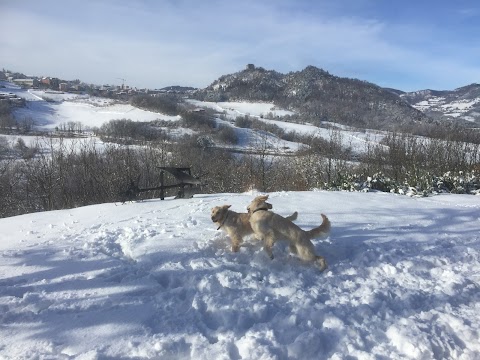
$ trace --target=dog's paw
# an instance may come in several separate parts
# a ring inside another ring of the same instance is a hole
[[[322,257],[318,257],[315,261],[315,265],[323,272],[327,267],[327,263],[325,259]]]

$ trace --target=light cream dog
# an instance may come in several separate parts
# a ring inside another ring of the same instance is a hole
[[[312,262],[323,271],[327,266],[325,259],[321,256],[315,254],[314,246],[310,239],[321,237],[327,237],[330,231],[331,224],[328,218],[323,214],[321,214],[323,221],[321,225],[309,231],[305,231],[296,225],[291,221],[269,210],[272,208],[271,204],[267,203],[268,195],[256,197],[248,207],[250,224],[257,238],[264,242],[264,248],[268,255],[273,258],[272,248],[275,242],[279,240],[288,240],[289,246],[291,252],[298,255],[304,261]]]
[[[229,209],[232,205],[224,205],[212,208],[211,213],[211,220],[218,225],[217,230],[223,229],[230,237],[232,244],[232,251],[236,253],[239,249],[244,237],[254,234],[249,221],[250,214],[246,213],[238,213]],[[287,218],[291,221],[295,221],[299,213],[295,212]],[[266,206],[270,209],[273,207],[267,203]]]

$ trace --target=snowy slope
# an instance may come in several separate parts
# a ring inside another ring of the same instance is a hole
[[[260,151],[259,149],[264,149],[267,153],[274,154],[282,154],[282,155],[296,152],[305,147],[303,144],[284,140],[270,133],[255,130],[247,128],[241,128],[234,125],[227,121],[217,118],[216,122],[218,126],[231,126],[235,133],[237,138],[237,143],[234,145],[222,145],[223,148],[242,152],[246,152],[250,151],[254,153]]]
[[[117,103],[110,99],[95,97],[87,95],[79,95],[67,93],[53,92],[38,90],[26,90],[7,82],[3,82],[6,92],[11,92],[26,100],[26,107],[14,109],[14,115],[17,119],[32,118],[37,130],[53,131],[57,126],[71,122],[83,124],[83,128],[99,127],[110,120],[123,119],[129,119],[133,121],[142,121],[144,122],[158,120],[176,121],[181,118],[178,116],[172,116],[143,110],[128,104]],[[52,101],[44,100],[45,98]]]
[[[235,120],[239,116],[243,116],[247,115],[269,124],[275,125],[287,132],[295,132],[301,135],[312,136],[330,140],[332,136],[332,130],[326,127],[319,127],[307,124],[301,124],[282,121],[281,118],[285,116],[294,114],[293,112],[276,108],[274,104],[270,103],[242,102],[208,102],[189,99],[188,101],[198,107],[210,108],[221,114],[225,114],[227,119],[231,121]],[[377,145],[387,134],[387,132],[361,129],[355,130],[354,128],[335,123],[324,122],[325,124],[334,128],[339,129],[339,140],[342,144],[344,148],[351,148],[353,152],[359,154],[364,153],[369,144]],[[239,141],[238,146],[247,148],[259,140],[252,131],[235,128]],[[271,147],[286,148],[291,149],[295,151],[305,146],[303,144],[287,142],[280,139],[276,139],[277,144],[272,144]],[[264,116],[271,112],[278,120],[265,119]]]
[[[156,113],[139,109],[127,104],[108,104],[101,106],[96,106],[86,102],[78,102],[66,101],[59,103],[52,103],[44,101],[29,101],[25,108],[20,108],[14,111],[15,117],[20,118],[31,117],[34,121],[38,130],[52,130],[59,125],[71,122],[78,123],[82,123],[84,128],[99,127],[110,120],[123,119],[128,119],[134,121],[152,121],[160,119],[174,121],[179,120],[179,117]]]
[[[273,103],[253,102],[212,102],[189,99],[188,102],[197,106],[200,107],[210,108],[222,113],[226,114],[228,118],[234,119],[239,116],[249,115],[255,117],[263,117],[270,113],[275,117],[281,117],[294,114],[294,112],[277,108]]]
[[[476,196],[448,195],[417,199],[384,193],[282,192],[269,195],[275,211],[284,214],[299,210],[298,224],[307,230],[320,222],[320,212],[326,213],[332,221],[332,233],[328,240],[315,242],[317,251],[325,256],[330,266],[324,274],[288,255],[285,244],[275,244],[273,262],[267,257],[256,240],[247,240],[239,253],[231,254],[227,237],[209,220],[210,207],[228,202],[235,211],[243,211],[255,194],[198,195],[188,200],[155,200],[124,205],[104,204],[68,210],[24,215],[0,220],[0,359],[393,359],[478,359],[480,354],[480,204]]]

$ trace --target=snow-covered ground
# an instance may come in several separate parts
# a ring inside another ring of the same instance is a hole
[[[233,119],[239,116],[249,115],[255,117],[263,117],[270,113],[275,117],[282,117],[286,115],[293,115],[295,112],[277,108],[273,103],[253,102],[207,102],[189,99],[188,102],[199,107],[210,108],[225,114],[228,118]]]
[[[34,119],[35,123],[40,130],[53,130],[57,126],[71,122],[82,123],[85,128],[99,127],[110,120],[121,119],[128,119],[134,121],[153,121],[158,119],[176,121],[179,117],[166,115],[143,110],[134,107],[128,104],[110,104],[103,106],[95,106],[88,103],[74,102],[66,101],[59,103],[40,102],[29,102],[26,108],[21,108],[15,111],[15,116],[20,117],[30,117]]]
[[[351,148],[353,152],[359,154],[364,153],[369,145],[377,145],[389,134],[385,131],[369,130],[362,130],[349,127],[340,124],[325,122],[326,127],[318,127],[313,125],[292,123],[276,120],[259,119],[262,121],[276,125],[287,132],[295,132],[301,135],[314,136],[328,141],[334,139],[341,143],[343,148]]]
[[[266,123],[275,125],[287,132],[295,132],[301,135],[319,137],[329,141],[332,136],[340,136],[339,140],[342,144],[344,148],[351,148],[354,153],[364,153],[369,144],[377,145],[387,134],[386,132],[367,130],[357,130],[340,124],[325,122],[326,127],[320,127],[312,125],[287,122],[280,120],[286,115],[293,115],[295,112],[276,108],[274,104],[270,103],[240,102],[205,102],[191,99],[187,101],[198,107],[210,108],[220,113],[226,114],[226,118],[231,121],[235,120],[239,116],[248,115]],[[235,128],[237,135],[240,139],[238,147],[248,147],[252,144],[258,143],[258,136],[252,135],[254,133],[248,130]],[[272,138],[272,148],[283,149],[290,149],[290,151],[296,151],[305,146],[301,144],[288,142],[278,139],[274,142]],[[277,120],[269,119],[265,119],[265,116],[271,112]],[[339,130],[334,134],[329,127],[333,127]],[[246,134],[251,139],[247,141]]]
[[[14,116],[18,119],[31,118],[34,122],[36,129],[48,131],[52,131],[58,126],[72,122],[83,124],[83,128],[99,127],[110,120],[122,119],[126,119],[145,122],[157,120],[177,121],[181,117],[167,115],[143,110],[135,107],[129,104],[117,103],[110,99],[73,94],[38,90],[26,90],[12,84],[6,82],[2,82],[6,87],[3,91],[12,93],[27,100],[26,107],[15,109]],[[46,98],[52,101],[43,100]]]
[[[274,192],[270,198],[276,212],[284,214],[299,210],[298,225],[307,230],[318,224],[321,211],[331,218],[332,231],[328,240],[314,242],[318,252],[326,257],[330,267],[323,273],[289,255],[284,244],[275,244],[273,261],[267,257],[256,240],[248,239],[239,253],[231,253],[228,239],[209,219],[211,206],[231,203],[232,210],[243,211],[256,194],[232,194],[200,195],[184,200],[153,200],[123,205],[104,204],[68,210],[29,214],[0,220],[0,359],[398,359],[479,359],[480,354],[480,204],[477,197],[466,195],[445,195],[426,198],[414,198],[384,193],[320,192]]]
[[[306,145],[296,142],[287,141],[279,138],[276,136],[269,133],[246,128],[240,128],[227,121],[216,118],[217,126],[231,126],[234,130],[237,137],[237,143],[234,145],[221,145],[225,148],[237,151],[249,151],[256,152],[265,151],[271,154],[284,154],[297,152],[299,150],[306,147]]]
[[[107,144],[100,139],[93,136],[89,137],[73,138],[52,137],[32,136],[6,135],[0,135],[0,139],[5,139],[9,147],[14,147],[17,143],[19,139],[23,140],[26,146],[30,148],[35,148],[48,153],[52,150],[57,150],[62,149],[66,151],[72,150],[77,151],[87,148],[94,148],[98,150],[103,150]]]

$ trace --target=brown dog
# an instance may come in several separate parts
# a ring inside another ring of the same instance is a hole
[[[298,255],[302,260],[312,262],[323,271],[327,266],[325,259],[321,256],[315,254],[314,246],[310,240],[318,237],[327,237],[330,231],[331,224],[328,218],[322,213],[323,222],[320,226],[309,231],[305,231],[300,228],[291,221],[269,210],[272,208],[271,204],[267,203],[268,195],[256,197],[248,207],[250,223],[251,227],[258,239],[263,241],[265,250],[271,258],[273,258],[272,249],[274,242],[280,240],[288,240],[289,246],[291,252]]]
[[[212,221],[218,225],[218,230],[222,229],[228,234],[232,242],[232,251],[236,253],[239,249],[244,237],[254,234],[249,221],[250,214],[246,213],[238,213],[228,209],[232,206],[230,205],[212,207],[211,216]],[[295,212],[287,218],[291,221],[295,221],[299,213]],[[272,208],[271,204],[266,204],[267,207]]]

